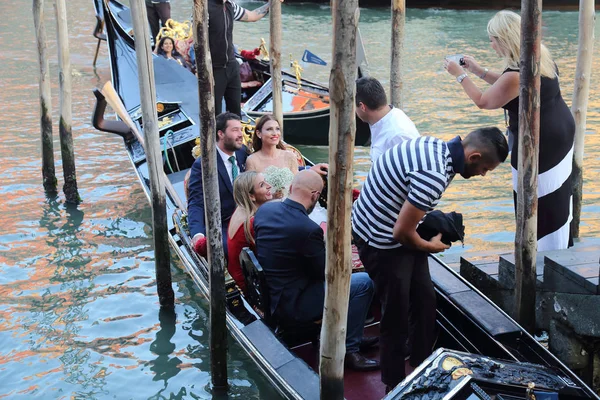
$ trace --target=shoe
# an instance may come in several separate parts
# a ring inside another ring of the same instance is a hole
[[[376,345],[379,341],[379,337],[377,336],[363,336],[359,345],[359,349],[362,351],[370,348]]]
[[[385,389],[385,393],[386,395],[391,391],[393,390],[393,387],[388,385],[386,385]]]
[[[360,371],[371,371],[378,370],[380,367],[379,362],[376,360],[369,359],[363,356],[360,353],[357,352],[353,353],[346,353],[344,363],[345,367],[353,370]]]

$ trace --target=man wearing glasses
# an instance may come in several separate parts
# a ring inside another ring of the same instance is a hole
[[[307,216],[314,208],[323,189],[323,181],[320,175],[310,169],[298,172],[291,184],[289,197],[282,202],[272,202],[262,205],[257,211],[254,222],[257,258],[265,272],[271,303],[271,313],[281,325],[292,326],[322,319],[325,294],[325,271],[326,257],[323,229]],[[345,364],[348,368],[365,371],[379,369],[379,362],[365,358],[358,350],[377,343],[377,338],[363,338],[364,323],[374,292],[373,283],[366,273],[353,273],[351,280],[346,343],[346,355]]]

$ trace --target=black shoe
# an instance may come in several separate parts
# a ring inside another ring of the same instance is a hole
[[[346,353],[344,363],[345,367],[353,370],[360,371],[369,371],[378,370],[380,367],[379,362],[376,360],[369,359],[363,356],[360,353],[357,352],[353,353]]]
[[[393,390],[393,387],[388,385],[386,385],[385,389],[385,393],[386,395],[391,391]]]
[[[376,345],[379,341],[379,337],[377,336],[363,336],[359,345],[359,349],[362,351],[370,348]]]

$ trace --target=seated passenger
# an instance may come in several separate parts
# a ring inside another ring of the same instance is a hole
[[[235,204],[233,196],[233,181],[245,168],[248,149],[243,144],[242,126],[238,115],[226,112],[216,116],[216,141],[217,163],[223,237],[224,254],[227,258],[227,229],[231,217],[235,209]],[[189,195],[188,200],[188,223],[193,244],[196,251],[203,255],[199,249],[205,240],[201,241],[206,233],[201,157],[194,162],[191,170],[188,188]]]
[[[247,170],[251,170],[264,173],[267,180],[270,184],[274,186],[273,198],[282,198],[287,191],[294,176],[299,170],[305,168],[299,168],[298,161],[294,154],[286,150],[285,146],[281,139],[281,132],[279,123],[272,114],[265,114],[257,121],[252,143],[253,149],[253,153],[248,157],[246,166]],[[327,164],[318,164],[309,168],[322,175],[326,175]],[[274,182],[269,177],[277,175],[278,181],[286,181],[284,182]],[[281,170],[289,170],[289,174]]]
[[[254,250],[255,246],[253,226],[254,215],[258,208],[267,201],[272,199],[271,186],[265,182],[263,174],[253,171],[248,171],[239,175],[235,180],[233,186],[234,192],[234,199],[237,206],[231,218],[227,233],[228,261],[227,268],[230,274],[242,291],[245,291],[245,282],[239,258],[241,251],[244,247],[249,247]]]
[[[162,37],[159,42],[157,48],[157,54],[167,59],[173,60],[177,62],[182,66],[191,71],[191,66],[177,50],[175,47],[175,41],[170,37]]]
[[[265,273],[271,302],[271,313],[282,324],[292,325],[320,320],[322,316],[325,296],[325,262],[326,258],[323,230],[307,216],[316,205],[323,186],[322,178],[316,172],[306,170],[296,174],[291,185],[289,197],[282,202],[269,202],[260,207],[256,213],[254,221],[257,257]],[[363,345],[375,344],[376,340],[363,338],[363,331],[365,320],[373,295],[373,284],[367,273],[352,273],[350,288],[347,328],[345,366],[358,370],[373,370],[379,368],[379,362],[365,358],[358,352],[362,341]]]
[[[247,164],[247,169],[259,172],[266,172],[266,178],[275,188],[274,198],[282,198],[287,190],[294,176],[298,171],[299,166],[296,156],[287,150],[281,139],[281,132],[279,124],[275,117],[271,114],[265,114],[257,121],[252,143],[253,149],[253,153],[248,157]],[[276,183],[270,175],[279,175]]]

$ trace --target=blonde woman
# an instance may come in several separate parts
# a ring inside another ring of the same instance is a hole
[[[233,192],[234,200],[237,206],[230,220],[227,232],[228,258],[228,263],[227,267],[230,274],[240,288],[245,292],[245,282],[239,258],[241,251],[244,247],[249,247],[254,248],[255,243],[253,238],[254,234],[252,229],[254,215],[259,206],[272,199],[271,186],[265,180],[263,175],[254,171],[248,171],[239,175],[235,180],[233,186],[234,194]]]
[[[561,95],[558,77],[558,69],[546,47],[542,43],[540,66],[541,79],[540,100],[540,129],[538,195],[538,251],[564,249],[573,244],[570,233],[572,194],[571,174],[575,126],[571,112]],[[504,10],[497,13],[489,22],[487,28],[491,46],[502,60],[502,72],[495,72],[482,67],[469,55],[464,55],[464,66],[473,75],[469,75],[456,62],[448,59],[444,60],[444,67],[457,81],[473,102],[481,109],[504,109],[510,136],[514,136],[511,158],[515,206],[517,201],[518,163],[518,137],[519,88],[520,39],[521,17],[513,12]],[[477,77],[492,85],[484,91],[480,90],[473,79]]]

